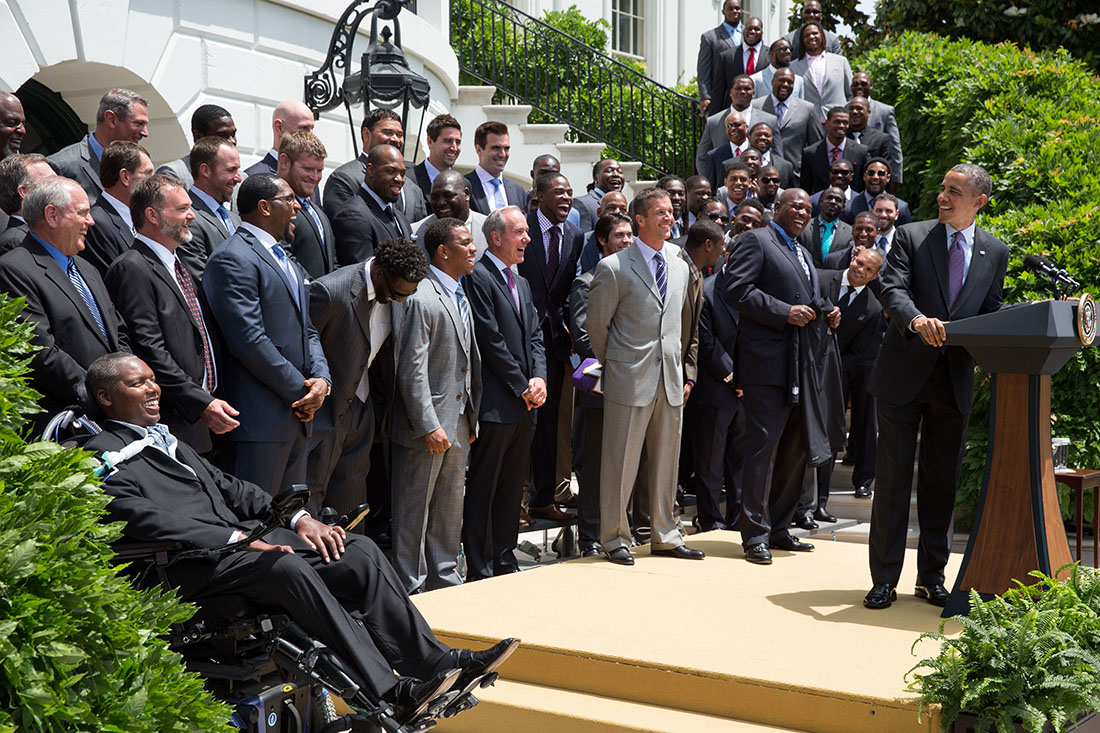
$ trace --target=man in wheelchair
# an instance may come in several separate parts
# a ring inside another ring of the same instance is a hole
[[[451,649],[439,642],[409,597],[386,557],[368,537],[346,535],[343,528],[318,522],[301,510],[290,519],[291,529],[278,528],[236,552],[175,562],[163,570],[168,582],[184,600],[203,605],[227,594],[239,595],[264,608],[280,610],[326,646],[342,661],[347,674],[368,698],[392,711],[392,719],[402,725],[453,712],[478,684],[495,678],[493,673],[518,646],[518,639],[507,639],[486,650]],[[173,542],[187,549],[215,548],[245,537],[267,516],[271,496],[257,486],[221,472],[159,423],[160,389],[148,364],[129,354],[115,353],[99,358],[88,369],[85,383],[89,397],[102,413],[101,432],[84,445],[98,454],[145,442],[133,456],[113,466],[102,487],[113,498],[108,507],[108,520],[125,522],[124,537],[141,542]]]

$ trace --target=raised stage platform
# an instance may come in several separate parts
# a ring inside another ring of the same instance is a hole
[[[926,711],[918,722],[916,695],[905,690],[904,674],[921,658],[934,654],[938,647],[929,641],[909,651],[920,632],[938,630],[940,610],[912,596],[916,551],[908,551],[898,602],[886,610],[868,611],[861,604],[868,587],[867,546],[818,540],[814,554],[776,553],[771,567],[746,563],[736,533],[712,532],[691,536],[689,544],[708,553],[703,562],[649,556],[648,549],[636,550],[634,567],[615,566],[602,558],[581,559],[414,597],[441,640],[452,645],[481,647],[507,636],[520,636],[524,643],[504,668],[496,687],[480,691],[480,706],[436,728],[441,731],[493,732],[724,731],[939,731],[938,710]],[[954,554],[947,581],[954,581],[960,557]]]

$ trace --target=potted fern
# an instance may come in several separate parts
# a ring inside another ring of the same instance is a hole
[[[907,674],[909,689],[920,693],[921,712],[927,705],[940,704],[943,730],[964,733],[1023,731],[1100,731],[1100,615],[1100,573],[1073,564],[1071,575],[1064,582],[1034,571],[1038,582],[1009,590],[1004,595],[985,600],[971,590],[969,616],[952,617],[963,626],[957,638],[944,635],[945,619],[937,633],[922,634],[914,645],[927,638],[942,643],[938,656],[921,660]]]

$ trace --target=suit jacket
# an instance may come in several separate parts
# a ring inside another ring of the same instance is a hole
[[[533,302],[538,315],[546,357],[561,362],[568,361],[572,346],[567,326],[567,304],[568,292],[576,273],[577,263],[584,239],[582,231],[567,221],[561,224],[562,236],[558,269],[552,282],[547,279],[547,256],[541,233],[537,211],[527,216],[531,241],[527,246],[524,261],[518,264],[518,271],[527,281],[531,289]]]
[[[432,181],[429,175],[424,162],[423,161],[414,167],[412,178],[419,187],[430,208],[430,200]]]
[[[412,296],[392,306],[393,323],[399,380],[390,436],[395,443],[407,447],[423,447],[422,437],[442,427],[452,443],[456,442],[459,430],[475,429],[481,397],[481,363],[471,317],[470,328],[466,327],[455,301],[438,280],[433,270],[429,272]],[[465,412],[470,423],[460,419]]]
[[[822,255],[822,238],[820,217],[815,217],[803,230],[798,238],[799,243],[809,251],[812,256],[815,267],[822,268],[825,264],[826,257]],[[836,222],[829,251],[826,255],[852,246],[852,230],[850,225],[838,218]],[[847,262],[842,269],[847,269]]]
[[[509,424],[515,424],[526,418],[535,423],[538,410],[528,410],[521,396],[526,390],[530,379],[537,377],[546,380],[546,361],[542,335],[529,284],[522,276],[515,276],[521,311],[516,310],[507,282],[491,259],[483,257],[475,263],[474,271],[465,284],[466,294],[470,301],[482,371],[482,393],[479,415],[479,421]]]
[[[188,154],[181,158],[164,164],[156,169],[156,174],[163,174],[171,176],[183,182],[184,186],[189,188],[195,183],[190,168],[190,155]]]
[[[587,331],[588,301],[592,281],[595,275],[594,267],[583,272],[575,278],[571,287],[568,299],[570,323],[570,331],[575,351],[580,359],[596,359]],[[578,390],[574,390],[579,407],[586,408],[602,409],[603,403],[601,395]]]
[[[863,288],[849,304],[850,293],[846,293],[843,304],[839,295],[844,281],[844,271],[821,271],[822,294],[842,309],[841,323],[835,332],[843,370],[871,366],[877,356],[882,339],[883,314],[881,305],[869,286]]]
[[[401,211],[394,211],[395,224],[372,197],[360,185],[354,194],[344,202],[331,222],[335,241],[336,266],[343,266],[362,262],[373,256],[375,245],[379,242],[391,238],[412,236],[411,224]]]
[[[862,212],[870,210],[870,203],[867,192],[865,191],[857,194],[853,194],[847,203],[841,218],[850,224],[854,221],[855,216]],[[899,227],[912,222],[912,217],[910,208],[904,200],[898,199],[899,215],[894,225]]]
[[[84,189],[93,204],[103,190],[99,177],[99,162],[92,151],[88,135],[77,142],[63,148],[52,155],[48,156],[47,160],[57,174],[74,180]]]
[[[721,97],[722,91],[721,86],[719,57],[725,51],[735,47],[733,39],[722,24],[701,34],[700,41],[700,46],[697,58],[697,76],[700,100],[719,100],[722,104],[728,97]]]
[[[124,535],[138,541],[176,541],[189,548],[211,548],[227,543],[234,531],[249,532],[259,524],[270,501],[270,495],[255,485],[223,473],[196,453],[194,449],[182,441],[177,444],[176,461],[155,447],[147,447],[125,462],[103,482],[103,488],[112,498],[107,508],[108,520],[125,522]],[[141,438],[132,428],[107,420],[100,434],[88,441],[84,448],[94,452],[115,451]]]
[[[682,316],[688,288],[688,266],[678,256],[678,248],[665,242],[662,250],[667,270],[666,296],[662,301],[653,275],[640,248],[647,246],[637,239],[634,244],[611,256],[603,258],[597,266],[589,295],[587,327],[592,350],[603,365],[602,386],[605,399],[624,405],[639,407],[651,404],[656,399],[658,385],[663,382],[666,400],[673,406],[683,405],[683,349]]]
[[[793,94],[787,100],[787,107],[782,122],[778,124],[778,130],[774,131],[773,151],[792,163],[796,176],[801,172],[801,156],[804,148],[813,144],[824,138],[824,129],[817,116],[815,106],[801,99],[795,99]],[[770,114],[776,114],[770,92],[767,96],[754,100],[752,106]]]
[[[722,50],[718,58],[715,80],[716,84],[712,91],[715,100],[720,100],[724,103],[730,99],[729,93],[735,78],[740,75],[745,74],[744,43]],[[763,66],[768,65],[769,61],[767,44],[762,41],[757,45],[754,63],[754,73]]]
[[[699,364],[698,377],[691,396],[692,401],[704,402],[719,408],[735,406],[737,400],[735,380],[726,381],[727,377],[734,374],[737,336],[739,331],[739,313],[724,300],[722,294],[727,276],[723,268],[704,280],[703,301],[699,324]]]
[[[475,169],[465,176],[471,192],[470,204],[472,209],[487,216],[491,213],[486,192]],[[523,187],[507,178],[503,178],[505,195],[508,205],[515,205],[526,211],[527,194]]]
[[[332,381],[318,335],[309,318],[307,294],[303,272],[298,272],[298,291],[296,300],[280,265],[252,233],[241,227],[209,257],[203,280],[206,297],[227,346],[227,352],[221,361],[220,380],[228,401],[241,412],[240,425],[232,434],[239,441],[276,442],[293,439],[299,430],[311,434],[312,423],[301,423],[289,406],[305,394],[305,378],[318,377]]]
[[[689,265],[689,275],[687,287],[687,292],[681,317],[682,348],[681,353],[685,381],[696,381],[698,373],[698,329],[701,311],[703,306],[703,278],[701,277],[694,282],[691,281]],[[689,256],[678,244],[679,256],[686,263]]]
[[[91,207],[91,213],[95,224],[86,234],[85,247],[79,255],[94,265],[101,276],[105,276],[108,269],[113,261],[133,245],[134,237],[132,230],[110,202],[102,195]]]
[[[772,91],[772,80],[777,69],[769,65],[751,75],[755,86],[755,97],[758,99],[769,96]],[[800,99],[804,99],[804,81],[801,76],[795,75],[794,86],[791,97]]]
[[[39,349],[30,362],[30,386],[44,395],[39,404],[44,411],[32,420],[37,431],[57,412],[85,399],[84,379],[87,369],[94,360],[108,353],[130,350],[126,329],[109,296],[105,285],[94,267],[79,257],[75,258],[76,267],[91,293],[101,314],[106,335],[105,340],[83,299],[66,274],[44,247],[28,234],[20,246],[0,257],[0,289],[13,297],[23,296],[27,301],[22,315],[33,327],[32,345]]]
[[[578,226],[581,232],[588,232],[594,230],[596,222],[598,219],[597,212],[602,195],[598,194],[594,189],[581,196],[574,198],[573,203],[573,209],[577,211],[581,222]]]
[[[708,175],[707,153],[722,145],[728,144],[728,138],[725,131],[725,120],[732,108],[727,106],[720,111],[708,116],[695,156],[696,172],[701,175]],[[766,122],[772,127],[774,137],[773,148],[782,154],[782,142],[780,136],[774,134],[779,126],[777,120],[773,113],[751,106],[746,111],[750,111],[749,128],[760,122]]]
[[[316,219],[303,208],[294,219],[295,228],[290,244],[291,252],[296,260],[306,271],[311,279],[315,279],[336,269],[335,236],[328,218],[321,207],[312,207],[312,211],[316,214]]]
[[[946,355],[956,404],[963,414],[969,414],[973,397],[973,359],[964,347],[947,345],[943,350],[926,345],[919,335],[909,329],[909,325],[917,315],[952,321],[998,310],[1002,302],[1002,291],[1009,251],[1004,243],[983,229],[975,228],[971,265],[954,308],[948,308],[948,245],[945,225],[931,220],[910,224],[897,230],[887,261],[881,301],[891,323],[871,374],[868,390],[877,398],[889,404],[902,405],[912,401],[927,381],[941,355]]]
[[[808,281],[797,256],[782,240],[772,224],[763,228],[744,232],[727,260],[723,299],[740,313],[738,337],[735,358],[738,385],[768,385],[786,387],[792,382],[791,346],[797,336],[795,327],[786,322],[792,305],[808,305],[820,294],[818,276],[809,252],[802,249],[813,281]]]
[[[470,209],[465,224],[470,231],[477,250],[476,258],[480,258],[487,248],[487,241],[484,233],[483,226],[487,217]],[[412,224],[412,228],[414,232],[414,239],[423,246],[423,236],[426,228],[439,218],[433,213],[423,219]]]
[[[826,52],[825,57],[826,67],[821,91],[811,80],[809,76],[807,59],[794,57],[789,67],[795,74],[804,77],[804,99],[818,108],[818,119],[824,121],[827,110],[833,106],[845,106],[851,95],[852,72],[848,61],[845,57],[834,52]]]
[[[24,220],[16,218],[13,216],[9,218],[6,228],[0,236],[0,256],[20,245],[25,238],[29,230]]]
[[[206,203],[193,192],[189,191],[193,211],[196,217],[189,227],[192,237],[190,242],[182,243],[177,250],[177,256],[189,271],[196,282],[200,284],[209,256],[230,236],[221,219],[208,207]],[[240,218],[232,209],[229,214],[235,228],[240,226]]]
[[[333,221],[342,204],[360,189],[365,177],[367,153],[364,152],[354,159],[340,166],[330,174],[324,188],[324,213]],[[430,187],[425,191],[421,191],[421,185],[415,176],[408,176],[400,195],[395,205],[406,217],[409,221],[418,221],[431,213],[428,201],[430,194]],[[315,191],[314,198],[319,198],[319,191]]]
[[[854,243],[849,243],[847,247],[841,248],[833,247],[825,259],[823,267],[824,270],[845,271],[849,266],[853,257]],[[885,263],[880,270],[879,275],[866,286],[880,303],[883,283],[883,278],[886,268]]]
[[[828,139],[823,137],[820,141],[803,149],[800,177],[800,187],[812,194],[829,187],[829,172],[831,165]],[[854,174],[851,184],[853,191],[863,191],[863,171],[867,158],[867,148],[851,140],[846,140],[840,158],[852,163]]]
[[[896,122],[894,106],[872,99],[870,103],[871,109],[867,124],[867,128],[872,128],[883,131],[890,139],[890,155],[892,180],[900,185],[903,181],[903,157],[900,138],[900,132]]]
[[[838,36],[832,31],[824,30],[826,42],[826,52],[833,54],[842,54],[842,48]],[[798,58],[801,53],[801,47],[800,34],[801,28],[799,27],[788,33],[786,37],[792,48],[792,60]]]
[[[771,151],[767,165],[772,165],[776,167],[780,178],[780,185],[781,189],[796,187],[800,181],[794,165],[784,157],[772,151]]]
[[[201,418],[202,413],[213,399],[213,395],[202,387],[205,371],[201,325],[193,319],[183,294],[169,271],[153,251],[142,240],[116,259],[108,271],[105,279],[107,287],[126,324],[133,341],[133,352],[151,367],[161,388],[161,419],[177,437],[203,454],[212,448],[210,432]],[[215,325],[200,288],[195,289],[212,348],[216,348]]]

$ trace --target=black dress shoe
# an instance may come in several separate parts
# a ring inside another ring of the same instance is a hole
[[[944,607],[950,594],[942,584],[933,584],[928,586],[920,585],[915,586],[915,597],[926,599],[929,604],[940,607]]]
[[[871,489],[870,484],[863,484],[855,488],[854,495],[857,498],[867,498],[871,497],[872,493]]]
[[[507,638],[486,650],[454,649],[450,650],[444,663],[446,666],[459,668],[462,672],[452,689],[468,692],[475,682],[481,682],[482,688],[495,680],[495,672],[512,654],[519,646],[520,640],[516,638]],[[494,675],[493,680],[484,680],[488,675]]]
[[[784,536],[776,536],[771,538],[769,542],[769,548],[795,552],[809,552],[814,550],[814,545],[810,543],[801,541],[788,533]]]
[[[795,517],[793,524],[798,527],[805,530],[811,530],[816,529],[820,526],[815,522],[811,511],[808,510],[803,512],[798,512]]]
[[[701,560],[705,558],[705,554],[703,551],[691,548],[685,545],[681,545],[672,548],[662,549],[653,549],[650,555],[659,556],[667,556],[685,559]]]
[[[460,676],[462,671],[457,669],[444,669],[425,681],[410,677],[400,677],[394,687],[383,695],[383,700],[393,706],[394,716],[398,723],[406,724],[427,716],[434,718],[451,702],[454,696],[450,691]]]
[[[632,566],[635,562],[633,557],[628,548],[624,547],[618,547],[606,553],[607,559],[613,563],[621,565]]]
[[[834,523],[838,521],[837,517],[833,515],[822,505],[817,508],[813,515],[814,519],[821,522]]]
[[[756,543],[745,548],[745,557],[751,563],[765,565],[772,564],[772,556],[766,544],[762,543]]]
[[[582,551],[581,556],[584,557],[591,557],[603,554],[599,547],[594,546],[586,549]]]
[[[881,609],[888,608],[897,598],[896,590],[889,584],[882,583],[880,584],[875,584],[865,597],[862,604],[867,608],[872,609]]]

